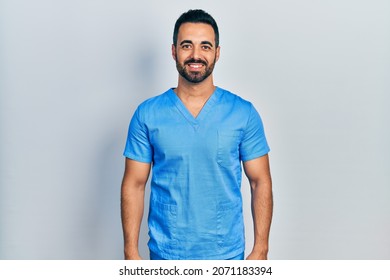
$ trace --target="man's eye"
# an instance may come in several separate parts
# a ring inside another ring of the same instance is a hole
[[[183,50],[184,49],[188,49],[191,48],[191,45],[182,45]]]
[[[210,47],[211,46],[205,45],[201,47],[205,50],[209,50],[212,48]]]

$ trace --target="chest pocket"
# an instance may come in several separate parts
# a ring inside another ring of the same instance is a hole
[[[226,167],[230,167],[236,164],[239,164],[239,147],[242,135],[242,131],[234,130],[218,130],[218,142],[217,161],[219,165]]]

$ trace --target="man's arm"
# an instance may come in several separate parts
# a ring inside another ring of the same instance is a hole
[[[139,233],[144,210],[144,202],[145,186],[149,176],[151,164],[139,162],[126,158],[125,172],[122,183],[121,192],[121,211],[122,223],[124,238],[124,249],[125,259],[141,259],[138,249]]]
[[[245,173],[249,180],[252,198],[251,200],[252,212],[254,227],[254,244],[253,249],[247,258],[248,260],[253,259],[267,259],[269,239],[269,235],[272,217],[273,206],[272,189],[272,184],[270,172],[268,155],[266,155],[255,159],[247,161],[243,164]]]

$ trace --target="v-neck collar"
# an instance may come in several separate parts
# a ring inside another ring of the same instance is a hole
[[[193,125],[195,129],[199,126],[200,123],[212,109],[214,105],[218,100],[218,97],[220,93],[220,91],[218,87],[216,87],[214,91],[202,108],[199,113],[196,117],[193,116],[184,104],[177,95],[172,88],[168,91],[168,95],[179,111],[191,125]]]

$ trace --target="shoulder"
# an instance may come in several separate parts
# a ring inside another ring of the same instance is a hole
[[[171,89],[170,89],[165,92],[159,95],[149,98],[145,100],[141,103],[138,106],[135,113],[140,119],[144,119],[148,117],[148,116],[152,116],[158,112],[160,112],[170,106],[172,106],[172,103],[169,96]]]
[[[140,110],[144,110],[155,109],[159,107],[162,107],[167,104],[166,103],[169,98],[168,97],[169,93],[171,90],[170,89],[165,92],[159,95],[149,98],[145,100],[139,105],[137,109]]]
[[[161,94],[147,99],[138,105],[133,115],[133,119],[135,119],[143,123],[146,122],[151,119],[155,118],[157,114],[169,106],[170,106],[169,94],[171,90],[167,90],[167,91]]]
[[[221,103],[228,104],[235,107],[233,108],[236,110],[247,110],[251,111],[253,107],[252,103],[236,94],[229,91],[225,89],[218,87],[218,90],[220,95],[220,99]]]

